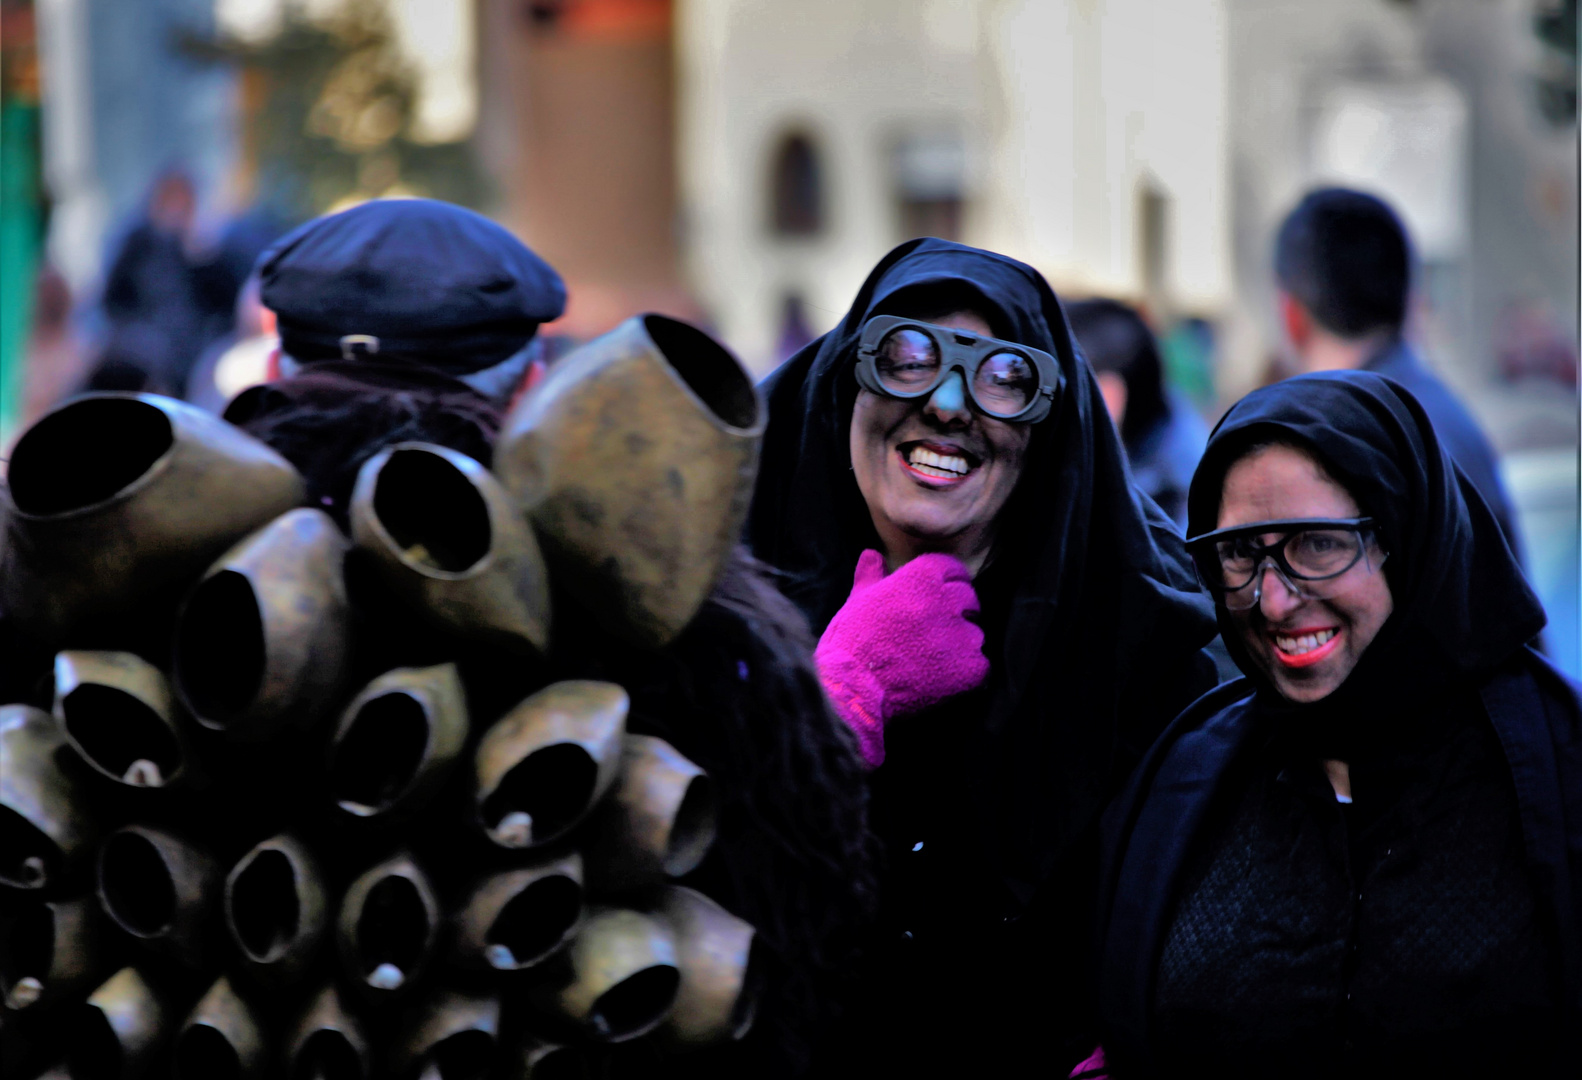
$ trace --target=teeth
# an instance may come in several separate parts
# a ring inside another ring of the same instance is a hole
[[[1282,652],[1288,655],[1301,655],[1326,643],[1334,637],[1338,631],[1333,627],[1314,634],[1307,634],[1298,636],[1274,635],[1275,646]]]
[[[908,463],[918,471],[925,475],[943,478],[957,478],[966,475],[970,470],[968,463],[964,457],[952,455],[941,455],[922,447],[915,447],[909,452]]]

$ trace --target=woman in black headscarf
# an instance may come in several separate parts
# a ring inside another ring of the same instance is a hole
[[[1197,1075],[1580,1075],[1579,938],[1582,922],[1582,718],[1577,690],[1529,646],[1546,620],[1486,505],[1446,455],[1419,403],[1400,385],[1372,373],[1340,372],[1296,378],[1250,394],[1220,421],[1190,490],[1190,546],[1217,600],[1223,639],[1246,676],[1192,706],[1160,740],[1105,824],[1112,837],[1101,902],[1101,1008],[1109,1066],[1116,1077]]]
[[[1075,1062],[1088,1008],[1081,986],[1096,860],[1096,818],[1117,784],[1172,715],[1213,684],[1212,666],[1200,650],[1214,631],[1179,538],[1157,507],[1135,491],[1097,387],[1075,352],[1061,307],[1041,274],[1010,258],[930,238],[901,245],[875,267],[841,325],[797,354],[766,382],[769,422],[748,534],[756,555],[783,572],[783,587],[821,634],[820,671],[833,701],[863,741],[871,772],[872,821],[886,852],[879,927],[870,941],[859,1007],[824,1071],[971,1064],[986,1073]],[[991,353],[1006,346],[1047,356],[1037,375],[1049,411],[1038,420],[996,419],[995,393],[1032,368],[993,368]],[[928,656],[927,672],[962,673],[972,656],[939,655],[941,640],[988,663],[952,685],[882,685],[909,652]],[[927,338],[954,340],[971,358],[926,369],[927,346],[919,337],[867,341],[904,328],[900,316]],[[873,379],[884,363],[898,379],[921,369],[916,396],[900,397]],[[896,601],[863,613],[860,594],[900,581]],[[849,693],[867,672],[880,684],[875,694]]]

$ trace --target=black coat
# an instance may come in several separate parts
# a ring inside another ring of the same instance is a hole
[[[848,427],[858,389],[853,370],[861,327],[873,315],[948,304],[979,311],[998,336],[1047,351],[1059,362],[1065,385],[1048,418],[1034,425],[1018,486],[1001,514],[995,551],[975,581],[991,670],[984,688],[888,726],[886,763],[872,776],[872,819],[886,854],[879,929],[870,939],[859,1010],[818,1071],[941,1068],[957,1062],[988,1071],[1075,1064],[1089,1028],[1083,963],[1097,855],[1097,817],[1142,753],[1175,713],[1213,683],[1212,662],[1200,651],[1213,634],[1209,611],[1173,524],[1135,485],[1092,375],[1076,350],[1061,305],[1038,271],[1011,258],[929,238],[900,245],[873,270],[840,325],[798,353],[764,383],[770,417],[747,533],[753,553],[783,573],[783,588],[820,632],[845,601],[861,550],[880,546],[851,470]]]
[[[1105,821],[1106,860],[1100,887],[1100,1005],[1103,1041],[1117,1077],[1151,1076],[1151,1027],[1156,968],[1178,894],[1178,883],[1217,796],[1222,795],[1238,761],[1256,744],[1260,728],[1249,682],[1241,680],[1217,688],[1180,715],[1155,746]],[[1561,1014],[1556,1028],[1567,1038],[1553,1076],[1582,1075],[1582,695],[1581,689],[1528,648],[1482,680],[1477,693],[1499,741],[1515,788],[1523,841],[1542,921],[1560,955]]]
[[[1532,923],[1519,928],[1546,941],[1559,956],[1554,997],[1558,1031],[1569,1033],[1559,1075],[1577,1075],[1582,1017],[1582,876],[1582,703],[1577,690],[1529,648],[1546,620],[1493,516],[1468,477],[1453,464],[1424,406],[1403,386],[1371,372],[1335,372],[1301,377],[1253,392],[1230,410],[1213,433],[1189,495],[1189,535],[1215,529],[1225,473],[1250,448],[1273,441],[1296,445],[1311,453],[1374,521],[1393,611],[1340,686],[1315,703],[1285,700],[1254,663],[1223,605],[1217,609],[1228,652],[1248,678],[1218,688],[1181,715],[1149,753],[1125,794],[1107,813],[1098,917],[1101,1028],[1112,1060],[1121,1075],[1151,1075],[1163,1040],[1155,1025],[1160,963],[1188,883],[1184,876],[1216,842],[1224,859],[1224,807],[1254,807],[1249,794],[1284,762],[1315,765],[1325,759],[1372,764],[1402,759],[1465,733],[1492,732],[1475,759],[1501,754],[1510,775],[1484,768],[1479,793],[1458,793],[1448,774],[1426,776],[1439,809],[1470,806],[1492,794],[1518,822],[1525,865],[1499,880],[1532,890]],[[1267,941],[1248,952],[1305,949],[1303,934],[1272,918],[1242,922]],[[1408,815],[1386,823],[1390,829],[1416,829],[1415,848],[1445,847],[1450,831]],[[1286,894],[1300,894],[1306,881],[1294,847],[1285,862]],[[1250,887],[1219,892],[1228,904],[1258,903]],[[1199,962],[1202,970],[1224,965],[1229,944]],[[1218,1012],[1245,1024],[1247,1014],[1216,1002]],[[1282,970],[1295,979],[1305,963],[1299,956]],[[1348,839],[1346,859],[1356,869],[1359,847]],[[1459,850],[1451,855],[1469,866],[1481,856]],[[1377,949],[1379,943],[1350,937],[1352,947]],[[1476,910],[1463,906],[1460,917],[1477,920]],[[1272,979],[1263,965],[1249,979]]]

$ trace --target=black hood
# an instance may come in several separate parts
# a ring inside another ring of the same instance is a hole
[[[869,317],[914,305],[919,292],[948,294],[987,317],[996,336],[1045,350],[1060,362],[1066,385],[1049,416],[1034,427],[1017,489],[1003,511],[990,564],[979,576],[991,673],[989,706],[978,731],[964,739],[964,779],[998,867],[1018,894],[1038,885],[1072,838],[1090,824],[1122,771],[1171,717],[1130,705],[1129,698],[1184,666],[1214,634],[1209,599],[1201,593],[1179,537],[1152,501],[1134,489],[1121,446],[1090,371],[1074,346],[1061,305],[1039,272],[1006,256],[927,238],[898,246],[872,271],[840,325],[805,348],[764,382],[769,419],[747,535],[756,554],[785,574],[785,590],[820,631],[848,596],[860,551],[880,546],[849,461],[849,424],[858,389],[853,370],[861,327]]]
[[[1234,406],[1216,426],[1194,478],[1189,499],[1189,536],[1215,529],[1224,477],[1234,462],[1254,443],[1282,440],[1309,449],[1374,522],[1388,558],[1383,568],[1393,597],[1393,612],[1343,685],[1323,700],[1302,706],[1284,702],[1247,655],[1222,606],[1217,611],[1230,655],[1258,688],[1264,711],[1278,711],[1325,743],[1320,753],[1349,758],[1390,732],[1376,723],[1383,709],[1411,712],[1410,703],[1452,680],[1481,678],[1536,637],[1547,621],[1489,508],[1464,474],[1452,463],[1419,402],[1399,383],[1368,371],[1345,371],[1305,375],[1254,391]]]

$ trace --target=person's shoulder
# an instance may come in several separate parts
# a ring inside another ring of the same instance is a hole
[[[1240,741],[1244,726],[1250,714],[1254,688],[1248,678],[1239,677],[1220,684],[1200,696],[1177,715],[1150,748],[1139,771],[1141,776],[1152,778],[1167,758],[1186,755],[1194,759],[1214,756],[1233,751]]]
[[[1567,732],[1556,732],[1568,743],[1574,741],[1582,742],[1582,684],[1565,673],[1550,659],[1531,646],[1524,646],[1517,656],[1514,667],[1532,678],[1545,701],[1555,707],[1548,710],[1551,724],[1560,723],[1566,726]]]
[[[1411,346],[1402,344],[1368,366],[1370,370],[1398,382],[1414,395],[1428,414],[1437,431],[1445,438],[1474,440],[1481,449],[1492,454],[1492,450],[1470,410],[1441,377],[1433,371],[1421,355]]]
[[[1205,731],[1220,736],[1240,727],[1250,713],[1255,687],[1246,677],[1238,677],[1222,683],[1205,693],[1185,709],[1167,731],[1167,736],[1173,732],[1177,741]]]

